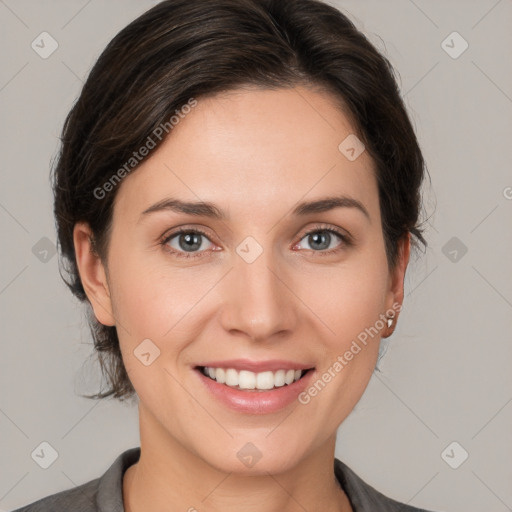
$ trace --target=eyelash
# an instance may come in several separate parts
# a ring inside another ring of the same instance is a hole
[[[190,258],[202,257],[206,251],[200,251],[193,253],[188,253],[174,250],[167,245],[172,239],[181,234],[201,234],[211,242],[206,232],[198,228],[180,228],[168,235],[164,235],[160,243],[168,252],[179,258],[192,259]],[[335,254],[342,250],[347,248],[353,245],[351,238],[347,235],[336,229],[331,227],[316,227],[302,234],[302,235],[299,241],[311,234],[325,232],[331,233],[336,235],[341,239],[342,243],[338,248],[327,251],[310,251],[315,253],[319,256],[326,256]]]

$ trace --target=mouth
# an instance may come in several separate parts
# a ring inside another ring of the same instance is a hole
[[[209,366],[197,366],[196,369],[209,379],[226,386],[235,390],[250,392],[266,392],[289,386],[301,380],[309,373],[315,368],[301,369],[279,369],[275,371],[268,370],[257,372],[246,370],[238,370],[234,368],[229,368]]]
[[[246,359],[229,359],[231,360],[204,361],[192,367],[205,392],[217,403],[237,413],[259,415],[277,413],[296,404],[298,395],[315,379],[317,372],[313,365],[287,360],[277,359],[261,361]]]

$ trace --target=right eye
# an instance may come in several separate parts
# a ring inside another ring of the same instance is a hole
[[[168,252],[177,256],[177,257],[192,258],[202,256],[202,253],[205,252],[204,239],[208,240],[211,244],[211,242],[204,232],[195,228],[194,229],[180,228],[164,238],[161,243]]]

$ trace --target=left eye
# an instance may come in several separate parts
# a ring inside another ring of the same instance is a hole
[[[172,250],[174,252],[187,257],[185,253],[196,252],[208,249],[204,245],[203,241],[208,239],[205,234],[194,230],[184,231],[176,233],[167,238],[164,243],[169,246]],[[175,238],[178,246],[173,245]]]
[[[340,234],[333,230],[327,229],[317,230],[308,232],[301,240],[307,240],[310,245],[311,250],[318,251],[325,251],[329,249],[334,249],[330,246],[333,241],[333,235],[337,238],[343,242],[345,238]]]

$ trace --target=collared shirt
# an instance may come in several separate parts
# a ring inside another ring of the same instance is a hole
[[[124,451],[101,477],[90,481],[77,487],[48,496],[16,510],[12,512],[124,512],[123,499],[123,476],[128,467],[138,462],[140,455],[140,446]],[[335,475],[340,485],[345,492],[352,506],[353,512],[430,512],[424,509],[420,509],[400,503],[385,496],[366,483],[347,466],[336,458],[334,464]]]

